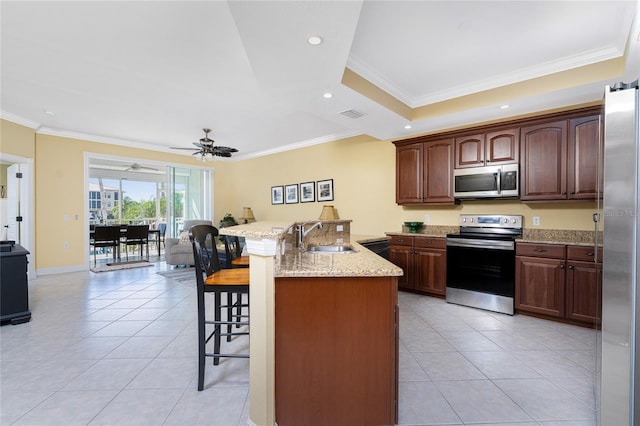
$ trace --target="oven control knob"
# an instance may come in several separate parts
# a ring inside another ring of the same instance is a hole
[[[515,224],[516,223],[516,219],[511,219],[511,222]]]
[[[508,219],[506,218],[504,218],[503,221],[503,223],[506,223],[504,224],[508,223]]]

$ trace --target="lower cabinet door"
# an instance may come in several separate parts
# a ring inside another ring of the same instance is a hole
[[[404,274],[403,276],[398,277],[398,287],[406,289],[414,289],[413,278],[413,248],[410,246],[390,246],[389,259],[392,263],[399,267],[403,270]]]
[[[567,261],[566,293],[567,297],[566,304],[566,314],[567,318],[592,324],[599,324],[601,315],[602,273],[601,265],[596,265],[592,262]]]
[[[556,317],[563,317],[565,313],[565,261],[560,259],[525,257],[516,255],[516,279],[515,306],[517,310],[541,314]]]
[[[446,251],[442,250],[415,249],[415,289],[429,293],[440,295],[445,295],[446,289]]]

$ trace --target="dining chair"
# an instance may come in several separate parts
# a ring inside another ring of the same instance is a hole
[[[215,243],[219,235],[217,228],[210,225],[195,225],[190,230],[190,238],[192,243],[195,265],[197,295],[198,353],[198,391],[204,390],[205,359],[212,356],[214,365],[218,365],[221,358],[249,358],[249,353],[221,353],[221,336],[229,337],[241,335],[248,335],[249,313],[243,315],[240,308],[248,306],[249,282],[249,268],[222,269]],[[205,308],[205,296],[209,292],[213,297],[213,320]],[[241,296],[235,302],[222,304],[223,294],[239,294],[245,297],[246,303]],[[207,344],[213,338],[213,352],[207,352]],[[232,331],[232,325],[247,326],[238,331]],[[223,310],[227,313],[226,320],[221,319]],[[223,332],[224,325],[228,326],[227,331]],[[211,326],[207,332],[207,326]]]
[[[159,237],[161,242],[164,247],[165,245],[165,237],[167,226],[167,224],[165,223],[160,223],[158,228],[160,232]]]
[[[146,246],[146,256],[149,260],[149,242],[148,238],[149,226],[148,224],[146,225],[127,225],[124,235],[124,239],[122,242],[125,246],[126,258],[128,262],[128,246],[132,245],[136,245],[140,247],[140,256],[142,257],[143,246]]]
[[[115,263],[119,251],[120,237],[120,230],[119,226],[95,226],[92,233],[92,237],[90,239],[90,245],[93,246],[94,266],[96,265],[96,253],[98,248],[107,248],[111,247],[113,252],[113,258]]]

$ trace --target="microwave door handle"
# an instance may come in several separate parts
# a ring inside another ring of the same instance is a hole
[[[501,172],[499,169],[496,174],[496,180],[497,192],[499,196],[501,193]]]

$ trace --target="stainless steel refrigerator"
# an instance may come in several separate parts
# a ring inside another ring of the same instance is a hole
[[[600,345],[601,343],[600,390],[599,424],[603,426],[640,425],[640,291],[638,287],[640,243],[639,198],[640,183],[639,179],[640,155],[639,130],[640,125],[638,80],[628,84],[620,83],[605,89],[604,105],[604,191],[602,224],[604,233],[603,246],[602,323]]]

